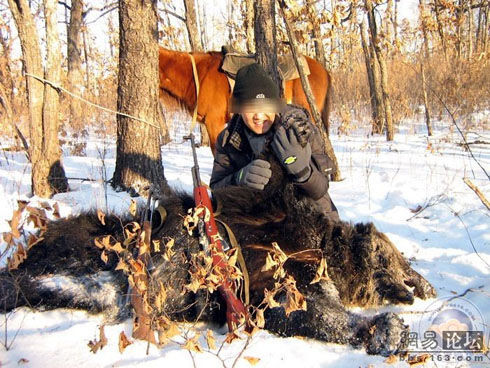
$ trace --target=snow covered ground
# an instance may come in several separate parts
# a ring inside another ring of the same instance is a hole
[[[347,136],[331,135],[344,180],[331,184],[330,193],[339,210],[342,219],[354,222],[371,221],[390,238],[411,262],[413,267],[434,285],[439,297],[428,301],[417,300],[414,305],[356,312],[370,314],[384,310],[392,310],[400,314],[415,332],[429,313],[416,313],[429,310],[441,299],[466,293],[464,297],[452,300],[453,307],[463,311],[472,319],[474,330],[484,330],[488,344],[490,313],[490,213],[462,180],[466,176],[490,199],[490,181],[466,151],[458,144],[462,137],[448,129],[449,123],[436,122],[436,135],[427,140],[423,125],[410,121],[402,125],[393,142],[386,142],[383,136],[370,137],[362,129]],[[147,354],[147,343],[135,342],[121,354],[118,349],[118,337],[121,331],[131,335],[131,322],[104,327],[109,344],[96,354],[90,353],[87,343],[99,337],[98,330],[102,318],[77,311],[58,310],[47,312],[35,312],[22,308],[6,316],[0,314],[0,367],[86,367],[161,366],[198,367],[232,366],[246,340],[236,340],[231,344],[225,344],[219,354],[221,360],[209,352],[193,353],[194,362],[188,351],[173,343],[161,349],[151,345]],[[243,357],[259,358],[256,367],[282,366],[287,367],[364,367],[371,366],[407,367],[407,362],[384,363],[385,358],[367,355],[364,350],[299,338],[280,338],[263,331],[254,337],[236,363],[235,367],[249,367],[254,361]],[[50,202],[59,202],[62,217],[84,209],[98,207],[105,211],[125,211],[130,205],[129,195],[115,192],[98,182],[70,180],[70,193],[56,195]],[[17,200],[26,197],[30,190],[30,169],[24,154],[4,151],[0,153],[0,232],[9,230],[8,223]],[[104,165],[108,179],[112,176],[115,162],[115,139],[90,136],[87,142],[86,157],[72,156],[65,148],[64,165],[68,176],[100,179]],[[163,151],[165,175],[172,186],[190,190],[192,183],[190,168],[192,164],[190,147],[177,142],[166,146]],[[490,359],[484,355],[481,362],[475,362],[477,354],[458,355],[434,354],[426,366],[490,366]],[[203,181],[209,181],[213,160],[209,148],[201,148],[198,153]],[[490,172],[490,150],[488,145],[472,145],[473,154],[486,170]],[[224,339],[223,330],[213,328],[218,347]],[[478,132],[490,142],[490,126]],[[211,326],[200,325],[203,332]],[[205,338],[198,340],[205,347]],[[470,134],[468,140],[476,138]],[[488,116],[481,115],[488,122]]]

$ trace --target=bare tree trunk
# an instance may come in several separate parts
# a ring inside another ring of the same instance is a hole
[[[116,164],[113,182],[115,188],[127,189],[146,194],[146,188],[151,184],[160,188],[163,193],[169,190],[164,174],[161,157],[159,129],[153,125],[158,125],[158,55],[159,49],[158,42],[156,1],[143,1],[119,0],[119,29],[120,33],[118,99],[117,103],[118,111],[135,116],[148,122],[144,123],[121,115],[117,115],[117,143]]]
[[[489,29],[488,31],[489,24],[488,20],[490,7],[489,5],[486,5],[485,14],[484,31],[483,41],[482,52],[487,53],[488,37]]]
[[[423,98],[425,113],[425,120],[427,128],[428,134],[428,136],[432,136],[433,132],[432,130],[432,126],[430,116],[430,112],[429,107],[427,90],[425,72],[424,61],[422,61],[421,64],[422,89],[423,93]]]
[[[86,32],[86,27],[83,27],[82,32],[83,47],[84,51],[85,67],[86,71],[85,76],[86,76],[85,81],[85,85],[86,89],[90,91],[90,81],[91,83],[90,76],[90,70],[89,61],[90,55]]]
[[[278,71],[276,33],[275,10],[275,0],[256,0],[254,6],[255,17],[254,22],[254,32],[256,51],[256,60],[265,70],[270,75],[272,79],[280,88],[281,94],[283,94],[283,87],[281,78]]]
[[[394,2],[394,9],[393,20],[394,36],[394,40],[396,44],[398,41],[398,1],[396,0]]]
[[[186,26],[188,34],[190,46],[192,51],[200,52],[204,51],[202,46],[201,41],[198,30],[197,15],[195,7],[195,0],[184,0],[184,4],[186,17]]]
[[[48,186],[43,183],[37,183],[39,186],[38,192],[44,192],[46,197],[59,192],[66,192],[68,189],[68,183],[66,178],[64,169],[61,163],[61,151],[58,138],[59,122],[59,91],[55,89],[49,84],[45,84],[43,106],[43,145],[44,157],[43,161],[45,166],[44,170],[48,170]],[[57,8],[58,0],[44,0],[44,10],[46,21],[46,56],[45,79],[53,82],[57,85],[61,85],[61,52],[60,41],[58,31]],[[40,178],[44,178],[45,173],[44,171]]]
[[[442,5],[440,4],[440,0],[434,0],[434,9],[437,23],[438,31],[441,41],[441,43],[446,61],[448,61],[447,44],[445,37],[443,25],[440,12]]]
[[[197,26],[197,15],[195,7],[195,0],[184,0],[184,4],[186,15],[186,27],[188,32],[189,40],[191,47],[191,51],[196,52],[202,52],[203,49]],[[209,137],[207,133],[206,127],[200,124],[201,140],[201,144],[204,146],[209,146]]]
[[[203,49],[205,52],[208,48],[208,39],[206,23],[207,16],[206,13],[206,6],[204,3],[201,9],[202,9],[202,14],[200,10],[199,18],[201,33],[201,42]]]
[[[424,40],[423,41],[425,53],[425,58],[429,58],[429,51],[428,34],[426,20],[425,18],[426,16],[425,0],[419,0],[420,10],[420,18],[423,36]]]
[[[307,1],[309,19],[312,25],[312,35],[314,42],[316,59],[322,64],[324,68],[327,68],[327,62],[325,56],[325,51],[323,43],[320,24],[318,20],[318,15],[315,9],[315,2],[312,0]]]
[[[64,170],[61,163],[61,153],[58,137],[58,118],[59,97],[57,91],[47,84],[45,85],[33,77],[26,77],[29,108],[30,124],[29,128],[30,140],[29,155],[32,166],[31,184],[33,194],[43,197],[49,197],[56,193],[68,190],[68,185]],[[39,44],[39,40],[34,20],[26,0],[9,0],[9,6],[17,26],[23,57],[25,72],[40,77],[42,76],[59,85],[61,70],[61,56],[57,29],[56,8],[57,0],[44,0],[44,9],[46,20],[46,44],[47,48],[46,73],[43,74]]]
[[[483,6],[483,2],[486,0],[480,0],[479,8],[478,13],[478,18],[476,34],[475,41],[475,52],[478,52],[480,48],[480,38],[482,27],[481,29],[482,24]]]
[[[456,8],[456,32],[457,30],[456,39],[456,44],[457,54],[458,60],[462,60],[463,56],[463,36],[462,32],[463,22],[463,14],[464,16],[462,0],[459,0],[458,6]]]
[[[386,130],[386,136],[388,141],[393,140],[394,136],[392,113],[388,90],[388,81],[387,68],[385,58],[380,46],[380,43],[378,39],[377,29],[372,0],[365,0],[366,7],[368,14],[369,27],[371,35],[371,39],[379,66],[381,81],[382,98],[384,107]]]
[[[297,42],[293,30],[285,12],[286,6],[284,0],[280,0],[278,1],[288,36],[293,57],[298,71],[300,75],[301,82],[316,125],[321,131],[325,145],[325,149],[327,154],[334,164],[333,180],[338,182],[341,178],[340,169],[330,140],[326,131],[326,127],[323,125],[321,116],[316,106],[314,97],[307,77],[302,65],[298,60],[301,56]]]
[[[82,0],[72,0],[71,5],[70,20],[67,31],[67,54],[68,72],[67,77],[70,90],[76,94],[80,94],[82,83],[82,75],[81,44],[81,32],[83,5]],[[69,98],[70,110],[70,120],[71,126],[80,129],[83,127],[83,121],[82,107],[79,99]]]
[[[255,53],[254,34],[254,0],[245,0],[245,17],[244,21],[246,37],[246,41],[247,53],[251,54]]]
[[[359,23],[361,43],[365,59],[365,62],[368,79],[370,96],[372,119],[372,131],[377,133],[381,129],[382,123],[380,120],[380,107],[378,104],[378,100],[376,92],[376,86],[375,75],[374,70],[376,61],[373,58],[371,54],[366,37],[365,31],[364,20]]]
[[[369,23],[370,37],[370,41],[368,45],[366,55],[368,55],[368,59],[371,71],[372,83],[370,86],[371,92],[374,96],[374,99],[373,120],[372,130],[373,134],[381,134],[385,127],[385,123],[386,119],[384,102],[381,84],[381,73],[377,55],[371,31],[370,25]],[[361,23],[362,30],[361,36],[365,38],[364,28],[364,24]],[[375,35],[377,32],[376,27],[374,29]],[[367,44],[366,40],[362,41]]]
[[[4,87],[5,91],[4,92],[5,98],[7,98],[11,107],[13,105],[13,101],[15,97],[15,90],[13,76],[12,71],[10,65],[12,64],[11,55],[11,50],[10,43],[7,42],[7,37],[10,38],[10,31],[8,25],[0,19],[0,47],[1,52],[0,61],[0,82]],[[3,29],[6,29],[6,37],[3,33]]]
[[[468,42],[467,40],[468,46],[468,54],[467,56],[468,60],[471,60],[473,56],[473,12],[472,8],[473,2],[474,1],[470,0],[467,2],[468,22]]]

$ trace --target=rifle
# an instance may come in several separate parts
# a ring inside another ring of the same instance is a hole
[[[195,141],[193,133],[183,138],[186,140],[190,140],[193,154],[194,164],[192,168],[193,183],[194,187],[193,193],[196,208],[206,207],[208,213],[203,212],[198,222],[199,239],[200,243],[206,251],[210,252],[214,267],[226,267],[227,263],[223,251],[223,244],[220,238],[217,226],[215,220],[211,201],[205,186],[201,184]],[[236,296],[233,285],[230,279],[226,275],[218,289],[226,304],[226,315],[229,332],[234,331],[239,324],[241,318],[248,319],[248,313],[242,301]]]

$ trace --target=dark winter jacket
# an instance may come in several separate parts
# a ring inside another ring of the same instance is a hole
[[[211,189],[221,188],[232,185],[237,185],[234,174],[252,161],[258,158],[262,158],[255,148],[255,144],[250,144],[253,134],[246,126],[240,114],[235,114],[229,122],[227,127],[219,134],[216,144],[216,151],[210,184]],[[299,183],[295,183],[299,190],[312,199],[318,209],[333,220],[337,221],[339,219],[337,210],[328,193],[329,182],[328,177],[332,169],[331,161],[324,152],[323,142],[317,128],[310,123],[313,132],[310,137],[309,141],[311,146],[312,152],[311,166],[312,172],[309,178],[305,182]],[[270,131],[264,134],[265,146],[268,146],[272,140],[275,132],[275,126],[280,123],[278,116],[276,119]]]

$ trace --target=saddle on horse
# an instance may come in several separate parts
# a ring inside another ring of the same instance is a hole
[[[222,71],[226,74],[232,91],[233,90],[237,71],[241,68],[256,62],[255,55],[247,55],[238,53],[223,46],[222,48],[223,58],[223,62],[221,67]],[[278,56],[278,66],[281,77],[284,83],[287,81],[299,78],[299,73],[296,67],[293,56],[290,54]],[[305,57],[301,55],[300,62],[304,70],[306,75],[311,74]]]

